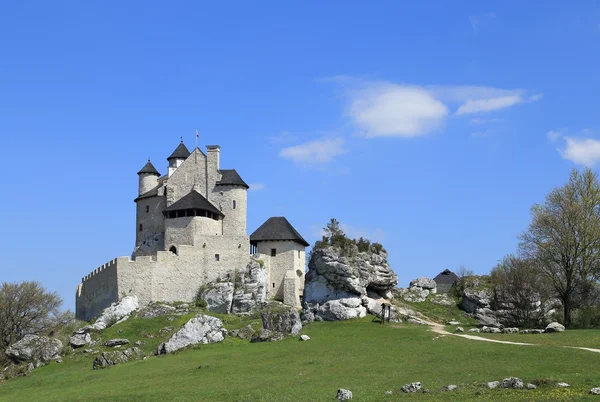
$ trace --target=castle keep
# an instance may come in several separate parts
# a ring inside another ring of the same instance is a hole
[[[304,284],[305,247],[309,245],[284,217],[271,217],[248,238],[247,233],[247,191],[249,187],[234,169],[220,169],[220,146],[207,146],[206,154],[196,147],[191,153],[182,141],[168,158],[168,173],[162,176],[149,160],[139,172],[139,191],[136,200],[136,236],[135,247],[131,257],[118,257],[99,267],[83,278],[76,290],[76,315],[78,319],[89,320],[99,314],[103,309],[127,295],[137,295],[141,305],[156,301],[193,301],[200,286],[231,276],[249,263],[251,255],[262,261],[267,272],[269,296],[290,305],[299,306]]]

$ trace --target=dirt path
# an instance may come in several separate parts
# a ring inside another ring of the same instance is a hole
[[[452,333],[445,330],[444,326],[440,324],[427,321],[428,325],[430,325],[432,331],[439,334],[445,336],[447,335],[461,337],[467,339],[481,341],[491,342],[496,343],[516,345],[533,346],[541,346],[537,344],[506,341],[496,340],[478,336],[456,333]],[[588,351],[596,353],[600,353],[600,349],[582,347],[566,346],[557,346],[564,348],[576,349]]]

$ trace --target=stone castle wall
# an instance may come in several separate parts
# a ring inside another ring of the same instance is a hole
[[[262,241],[258,243],[257,252],[268,267],[269,277],[269,289],[270,295],[276,299],[281,300],[285,300],[285,280],[287,272],[292,272],[294,276],[288,276],[288,285],[289,279],[295,277],[295,286],[296,292],[294,297],[296,301],[293,305],[300,305],[299,297],[303,294],[304,278],[305,254],[305,247],[296,242],[292,241]],[[276,249],[276,257],[271,257],[271,249]]]
[[[199,286],[233,274],[236,269],[243,269],[250,260],[248,237],[224,236],[203,236],[201,245],[193,246],[180,245],[176,254],[168,251],[158,251],[154,256],[139,256],[132,260],[128,257],[120,257],[106,264],[84,278],[77,288],[76,297],[76,314],[78,319],[89,320],[98,315],[101,310],[127,295],[136,295],[142,305],[155,301],[173,302],[178,301],[193,302]]]

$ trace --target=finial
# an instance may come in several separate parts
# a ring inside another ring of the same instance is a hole
[[[181,141],[182,144],[183,142],[183,137],[180,137]]]
[[[150,162],[150,157],[148,157],[148,162]]]

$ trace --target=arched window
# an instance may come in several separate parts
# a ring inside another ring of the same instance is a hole
[[[171,246],[169,249],[170,252],[177,255],[177,248],[175,246]]]

